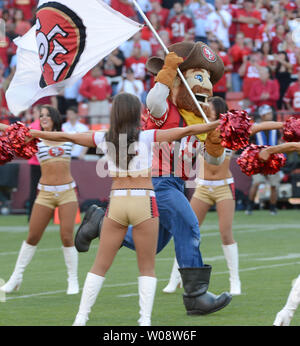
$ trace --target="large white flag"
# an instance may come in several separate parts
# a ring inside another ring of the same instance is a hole
[[[142,25],[133,21],[114,10],[101,0],[66,0],[54,1],[40,0],[38,6],[36,16],[36,23],[24,36],[16,38],[14,42],[17,46],[17,65],[15,74],[6,93],[9,110],[15,115],[27,109],[35,102],[43,97],[57,94],[65,87],[72,84],[82,77],[102,59],[141,29]]]

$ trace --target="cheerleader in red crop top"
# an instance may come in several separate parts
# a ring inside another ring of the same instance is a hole
[[[37,248],[37,246],[45,230],[53,216],[54,209],[58,207],[60,222],[60,234],[63,246],[63,252],[68,274],[68,283],[67,294],[77,294],[79,290],[77,275],[78,259],[78,254],[73,241],[73,234],[78,204],[75,188],[76,185],[71,174],[70,165],[71,157],[72,143],[68,142],[58,142],[43,140],[38,143],[38,150],[37,157],[41,166],[41,177],[38,186],[38,194],[35,200],[30,219],[28,238],[22,244],[14,271],[7,283],[0,288],[4,292],[9,293],[20,287],[25,269],[30,262]],[[42,106],[40,112],[40,124],[43,131],[49,131],[53,132],[61,130],[61,116],[55,108],[48,106]]]
[[[136,96],[126,93],[121,93],[115,97],[112,106],[110,118],[110,128],[107,133],[101,132],[75,133],[30,131],[33,136],[45,139],[78,144],[90,147],[97,147],[100,153],[104,155],[97,165],[97,173],[101,176],[105,174],[111,176],[113,180],[108,209],[102,225],[98,252],[94,263],[90,271],[87,275],[82,294],[79,310],[73,325],[85,325],[88,319],[88,315],[95,301],[105,279],[105,275],[109,268],[125,237],[129,225],[133,226],[132,232],[137,254],[137,258],[140,275],[138,279],[140,312],[139,325],[146,326],[151,324],[151,315],[156,287],[155,266],[155,257],[158,239],[158,212],[155,195],[151,178],[152,154],[152,143],[157,142],[163,142],[170,143],[181,138],[211,131],[219,125],[218,121],[207,124],[202,124],[164,130],[154,130],[140,131],[141,113],[141,103]]]

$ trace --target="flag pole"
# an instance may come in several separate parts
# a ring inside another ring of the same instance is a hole
[[[133,3],[140,14],[149,28],[153,33],[166,54],[170,53],[169,52],[169,51],[154,28],[151,23],[148,19],[139,5],[136,0],[132,0]],[[182,81],[193,100],[199,111],[206,123],[210,123],[206,115],[197,100],[194,93],[192,91],[185,78],[179,68],[177,68],[177,72]]]

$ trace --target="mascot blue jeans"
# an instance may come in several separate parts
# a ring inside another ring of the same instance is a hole
[[[184,181],[180,178],[171,176],[169,177],[162,177],[152,178],[154,188],[159,212],[159,235],[157,253],[159,253],[168,243],[173,235],[175,247],[176,257],[180,268],[191,267],[202,267],[203,263],[201,253],[199,249],[200,243],[200,232],[197,218],[188,201],[184,194]],[[132,237],[132,228],[130,227],[126,235],[123,245],[134,250],[134,245]]]

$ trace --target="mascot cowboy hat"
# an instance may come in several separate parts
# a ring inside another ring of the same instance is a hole
[[[209,46],[204,43],[199,41],[195,43],[191,42],[186,42],[182,42],[176,43],[168,47],[169,52],[174,52],[180,57],[181,57],[185,60],[178,66],[181,71],[184,72],[190,69],[203,69],[207,70],[210,74],[210,80],[213,85],[217,83],[220,80],[224,73],[224,65],[222,60]],[[157,57],[150,57],[147,61],[146,66],[147,70],[151,73],[155,75],[162,69],[164,63],[164,59]]]

